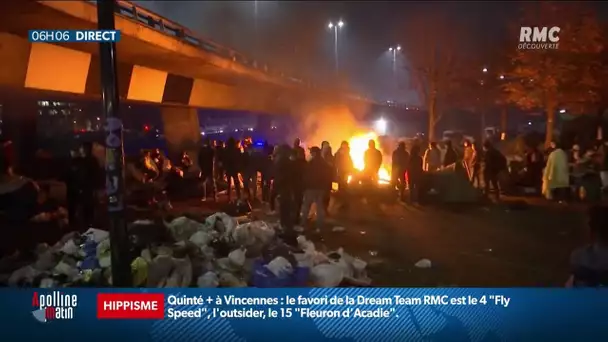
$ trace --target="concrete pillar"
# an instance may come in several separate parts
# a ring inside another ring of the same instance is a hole
[[[1,135],[3,140],[11,140],[13,145],[12,149],[13,151],[13,166],[15,171],[21,174],[29,174],[34,171],[32,164],[35,158],[35,153],[38,148],[37,139],[37,127],[38,107],[36,101],[23,99],[19,100],[15,99],[10,101],[1,101],[2,106],[1,111]]]
[[[200,127],[197,109],[185,107],[164,107],[160,110],[163,122],[165,139],[170,156],[176,158],[182,151],[187,151],[195,163],[197,163],[199,146],[201,142]]]

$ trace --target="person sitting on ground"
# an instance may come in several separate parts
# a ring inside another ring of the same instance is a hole
[[[573,252],[570,259],[571,271],[571,275],[566,284],[566,287],[591,287],[608,286],[608,207],[604,206],[593,206],[589,212],[589,227],[591,231],[592,239],[592,243]]]

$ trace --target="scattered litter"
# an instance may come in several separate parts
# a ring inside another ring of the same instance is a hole
[[[235,217],[219,212],[200,220],[193,215],[159,220],[137,220],[128,224],[129,248],[133,286],[154,288],[195,287],[203,288],[226,287],[306,287],[369,286],[372,281],[367,275],[366,268],[373,260],[367,261],[348,254],[342,248],[328,253],[317,250],[315,244],[302,235],[297,237],[297,247],[286,245],[279,236],[282,230],[278,222],[258,220],[254,215]],[[39,244],[34,252],[37,258],[34,262],[0,278],[5,279],[9,286],[23,286],[47,288],[83,286],[107,287],[112,285],[111,271],[112,263],[109,233],[101,229],[91,228],[81,235],[75,232],[65,235],[53,245]],[[334,226],[332,232],[342,232],[347,229],[340,226]],[[303,226],[295,226],[294,230],[300,233],[304,231]],[[376,256],[378,251],[369,251],[370,256]]]
[[[415,267],[420,268],[426,269],[427,268],[431,268],[432,266],[432,264],[430,260],[428,259],[422,259],[420,260],[414,264]]]

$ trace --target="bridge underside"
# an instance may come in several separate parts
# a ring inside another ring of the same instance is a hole
[[[328,103],[345,102],[337,92],[324,92],[282,83],[258,70],[250,69],[230,60],[224,59],[162,33],[117,15],[116,26],[122,33],[121,41],[117,44],[119,89],[120,97],[128,100],[145,101],[159,104],[283,113],[297,112],[302,103]],[[37,1],[23,0],[0,2],[0,12],[4,14],[0,25],[0,64],[11,67],[0,71],[0,86],[58,91],[84,95],[98,95],[100,91],[98,44],[86,43],[69,43],[63,44],[29,43],[26,38],[29,29],[54,29],[61,27],[72,29],[96,29],[96,8],[83,1],[47,1],[43,4]]]

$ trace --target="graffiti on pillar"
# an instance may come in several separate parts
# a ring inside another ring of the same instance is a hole
[[[114,118],[107,118],[105,127],[106,135],[105,143],[106,147],[106,191],[108,206],[108,210],[111,212],[123,211],[124,207],[123,189],[124,185],[122,182],[122,165],[123,161],[122,150],[122,123],[120,119]]]

